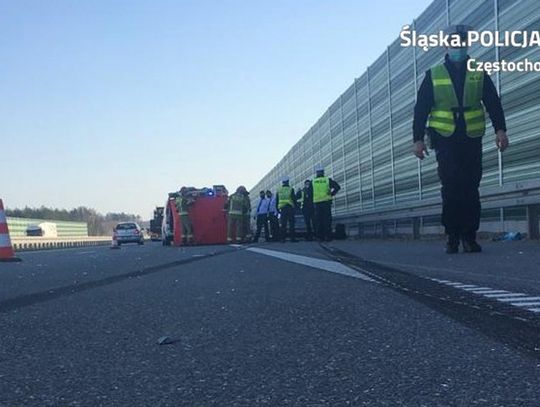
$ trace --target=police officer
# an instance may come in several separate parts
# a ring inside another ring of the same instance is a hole
[[[315,230],[320,241],[332,241],[332,220],[331,207],[333,198],[341,188],[339,184],[330,178],[325,176],[323,166],[316,166],[316,177],[312,180],[313,190],[313,199],[315,212]]]
[[[311,180],[306,180],[304,183],[304,187],[299,191],[297,195],[297,199],[299,199],[306,227],[306,240],[310,241],[313,240],[314,222],[314,213],[313,192],[313,188]]]
[[[289,226],[289,235],[292,242],[298,242],[295,238],[295,207],[297,206],[295,193],[293,188],[289,184],[289,178],[285,176],[282,180],[282,185],[276,194],[276,200],[279,212],[281,216],[281,228],[280,233],[282,242],[286,242],[287,230],[287,223]]]
[[[495,144],[502,153],[508,146],[505,118],[500,100],[495,87],[488,74],[481,71],[469,71],[467,66],[469,58],[465,42],[471,27],[462,25],[448,27],[446,34],[460,37],[464,46],[456,48],[448,48],[444,63],[436,66],[427,71],[418,93],[414,114],[413,132],[414,136],[414,154],[421,160],[427,151],[423,136],[426,132],[435,151],[438,164],[438,175],[441,181],[442,209],[442,223],[448,236],[446,253],[457,253],[461,239],[464,252],[481,252],[481,247],[476,240],[476,233],[479,227],[481,209],[478,189],[482,175],[482,137],[485,132],[485,110],[489,114],[495,133]]]
[[[258,204],[255,218],[256,220],[256,232],[254,237],[253,242],[258,242],[262,229],[264,229],[265,240],[268,242],[270,239],[269,235],[268,220],[268,216],[270,203],[270,199],[266,197],[265,190],[260,191],[260,199]]]
[[[245,201],[244,202],[244,212],[242,222],[244,241],[250,241],[252,236],[251,235],[251,201],[249,195],[249,191],[243,186],[241,186]]]
[[[269,189],[266,192],[266,196],[269,201],[268,218],[270,226],[271,241],[277,241],[279,238],[279,229],[278,214],[276,198]]]

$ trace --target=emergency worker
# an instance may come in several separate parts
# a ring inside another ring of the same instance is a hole
[[[287,224],[289,228],[289,235],[291,242],[298,242],[295,238],[295,209],[297,205],[296,200],[296,196],[293,188],[289,184],[289,178],[285,176],[282,180],[282,185],[276,194],[277,207],[280,214],[281,225],[280,236],[282,242],[286,242],[287,232]]]
[[[325,176],[323,166],[316,166],[316,177],[312,180],[313,190],[313,196],[315,219],[315,227],[319,241],[332,241],[332,216],[331,209],[333,198],[341,188],[339,184],[329,177]]]
[[[266,197],[265,190],[260,191],[259,197],[260,197],[255,216],[256,222],[256,232],[254,237],[253,242],[258,242],[262,229],[264,229],[265,241],[270,241],[268,222],[268,216],[270,203],[270,199]]]
[[[243,233],[244,227],[243,219],[246,211],[244,188],[241,186],[237,188],[236,192],[229,196],[224,208],[228,214],[227,240],[229,243],[233,242],[233,234],[237,243],[243,242],[245,237]]]
[[[252,237],[251,228],[251,203],[249,195],[249,191],[243,186],[241,186],[245,201],[244,204],[244,212],[242,221],[243,233],[244,238],[246,241],[250,241]]]
[[[306,240],[310,241],[313,240],[313,233],[315,229],[314,224],[314,214],[313,191],[313,186],[311,180],[306,180],[304,183],[304,187],[298,192],[297,197],[299,201],[304,219],[306,227]]]
[[[413,131],[414,155],[422,160],[427,151],[423,136],[427,133],[431,148],[435,149],[438,166],[438,175],[441,183],[442,207],[442,222],[448,237],[446,253],[458,253],[460,239],[465,252],[481,252],[481,247],[476,240],[476,234],[479,227],[481,209],[479,193],[479,186],[482,176],[482,139],[485,133],[485,111],[489,114],[495,133],[495,145],[501,153],[508,147],[504,113],[497,91],[489,75],[481,71],[468,71],[468,49],[465,43],[471,27],[462,25],[448,27],[445,34],[461,37],[463,47],[447,48],[444,63],[434,66],[427,72],[418,92],[414,114]]]
[[[267,189],[266,194],[267,199],[269,199],[268,218],[270,229],[271,241],[275,241],[279,240],[279,231],[278,212],[276,198],[269,189],[268,191]]]
[[[186,245],[190,245],[194,244],[194,235],[192,222],[189,214],[189,210],[195,201],[191,195],[186,187],[182,187],[175,201],[181,224],[181,234],[182,244]]]

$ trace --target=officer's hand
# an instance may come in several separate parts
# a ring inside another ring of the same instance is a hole
[[[429,155],[427,148],[424,142],[422,141],[416,141],[413,146],[413,154],[418,158],[422,160],[427,156]]]
[[[508,138],[505,131],[504,130],[501,130],[497,131],[495,140],[497,148],[502,152],[505,151],[509,144]]]

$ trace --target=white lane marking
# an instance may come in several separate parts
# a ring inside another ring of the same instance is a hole
[[[484,287],[477,287],[473,288],[466,288],[465,291],[471,291],[477,293],[479,293],[485,290],[492,290],[492,288]]]
[[[499,301],[504,302],[512,302],[510,303],[516,302],[529,301],[533,301],[540,300],[540,297],[533,297],[523,296],[523,297],[503,298],[496,299]]]
[[[430,278],[430,280],[455,288],[470,292],[474,294],[483,296],[483,297],[495,300],[517,307],[522,307],[531,312],[540,313],[540,296],[528,296],[522,293],[513,293],[506,290],[498,290],[487,287],[482,287],[444,280],[434,278]]]
[[[401,263],[382,261],[382,260],[377,262],[383,265],[410,268],[414,270],[425,270],[431,272],[442,273],[446,273],[458,275],[464,277],[470,278],[472,276],[482,278],[487,278],[496,279],[499,283],[500,277],[495,274],[491,273],[489,274],[472,272],[469,270],[458,270],[449,268],[441,267],[437,267],[423,266],[416,264]],[[536,284],[538,280],[532,279],[527,279],[515,277],[505,276],[503,280],[509,280]]]
[[[229,244],[230,247],[239,248],[244,246],[240,244]]]
[[[96,252],[94,251],[85,251],[81,252],[77,252],[77,254],[81,255],[86,254],[93,254]]]
[[[517,297],[525,295],[521,293],[515,293],[505,292],[507,293],[493,294],[480,294],[488,298],[492,298],[497,299],[502,298]]]
[[[325,260],[283,252],[258,248],[249,248],[246,250],[256,253],[277,258],[294,263],[320,269],[334,273],[360,279],[371,282],[376,282],[375,280],[353,269],[335,261]]]
[[[540,302],[538,301],[533,301],[535,302],[531,302],[519,303],[521,302],[511,303],[511,304],[515,306],[526,307],[533,307],[540,306]]]

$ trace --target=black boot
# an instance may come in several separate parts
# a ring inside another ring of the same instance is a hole
[[[459,249],[459,236],[449,235],[448,240],[446,246],[446,253],[449,254],[453,254],[458,253]]]
[[[463,240],[462,244],[463,246],[463,251],[467,253],[478,253],[482,251],[482,249],[480,245],[475,241],[477,240]]]

